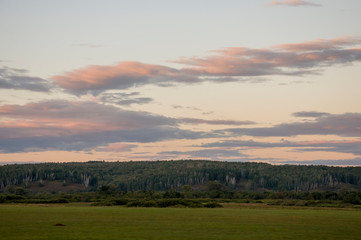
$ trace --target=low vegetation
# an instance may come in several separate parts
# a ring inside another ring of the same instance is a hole
[[[361,234],[361,210],[322,209],[308,208],[299,209],[284,207],[271,207],[253,206],[249,208],[242,208],[234,206],[214,209],[204,208],[140,208],[112,207],[66,204],[27,205],[19,204],[14,205],[2,204],[0,208],[0,225],[1,239],[13,240],[18,239],[38,240],[47,239],[138,239],[176,240],[180,239],[185,240],[220,239],[224,240],[243,239],[336,239],[359,239]]]

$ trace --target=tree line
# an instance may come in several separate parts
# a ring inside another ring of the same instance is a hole
[[[113,186],[119,191],[157,191],[180,190],[186,185],[195,190],[201,190],[206,188],[207,184],[211,182],[216,190],[239,191],[309,191],[348,188],[355,190],[361,189],[361,167],[337,167],[294,165],[272,165],[264,163],[251,163],[207,161],[197,160],[179,160],[175,161],[152,161],[130,162],[115,162],[93,161],[88,162],[23,164],[17,164],[0,166],[0,192],[4,192],[13,186],[28,188],[35,183],[41,186],[53,181],[62,182],[62,184],[81,184],[85,191],[97,191],[104,186]]]

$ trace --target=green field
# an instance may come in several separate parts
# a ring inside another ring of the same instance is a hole
[[[46,206],[24,205],[0,205],[0,239],[112,239],[154,239],[158,240],[165,239],[169,240],[176,239],[218,239],[222,240],[233,239],[361,239],[361,211],[348,209],[274,208],[259,207],[243,208],[198,209],[186,208],[135,208],[113,207],[99,207],[83,205],[50,205]],[[66,226],[54,226],[60,223]]]

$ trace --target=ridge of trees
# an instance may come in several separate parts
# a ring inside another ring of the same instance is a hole
[[[158,191],[179,190],[186,185],[193,189],[202,190],[207,186],[208,190],[251,191],[265,190],[270,191],[310,191],[324,189],[337,189],[344,185],[357,190],[361,189],[361,167],[338,167],[294,165],[272,165],[264,163],[240,162],[225,162],[198,160],[177,160],[173,161],[152,161],[130,162],[110,162],[98,161],[62,163],[18,164],[0,166],[0,192],[4,192],[11,187],[18,186],[29,188],[35,184],[41,186],[54,181],[61,182],[64,186],[68,184],[76,184],[81,185],[84,191],[96,191],[104,187],[111,186],[120,191]]]

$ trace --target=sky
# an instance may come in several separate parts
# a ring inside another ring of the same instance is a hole
[[[0,0],[0,164],[39,162],[122,161],[194,159],[245,162],[264,162],[274,164],[307,164],[345,166],[361,166],[361,29],[361,0],[285,0],[273,1],[265,0],[243,1],[229,0],[155,1],[89,0]]]

